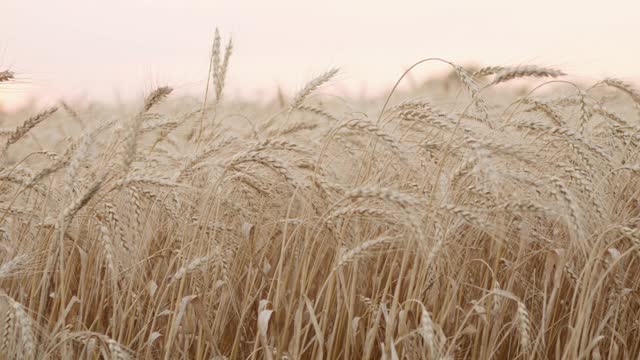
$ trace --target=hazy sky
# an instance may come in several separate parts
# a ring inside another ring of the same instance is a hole
[[[209,52],[214,28],[219,26],[224,41],[232,34],[235,46],[227,83],[231,94],[256,95],[258,91],[271,92],[280,84],[290,93],[310,78],[334,65],[343,68],[336,86],[356,91],[365,87],[372,93],[392,84],[405,68],[423,57],[441,57],[463,65],[473,61],[486,65],[532,63],[558,67],[587,80],[611,74],[631,80],[640,79],[640,46],[637,19],[640,12],[640,2],[635,0],[541,0],[533,1],[497,0],[467,1],[350,1],[344,0],[298,1],[112,0],[97,1],[93,0],[0,0],[3,14],[0,23],[0,69],[9,67],[18,74],[21,84],[0,87],[0,102],[16,104],[30,97],[53,99],[86,96],[90,99],[114,99],[115,93],[125,99],[140,96],[155,86],[168,84],[185,93],[200,93],[206,79]],[[444,70],[445,66],[432,64],[418,71],[416,77]]]

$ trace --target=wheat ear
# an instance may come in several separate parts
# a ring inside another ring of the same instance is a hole
[[[543,77],[550,77],[554,78],[562,76],[567,74],[559,70],[532,65],[525,65],[527,66],[510,67],[506,68],[499,72],[491,83],[493,85],[508,81],[514,79],[526,77],[534,77],[538,78]]]
[[[32,129],[40,123],[48,118],[59,109],[56,107],[51,107],[41,112],[36,115],[31,117],[13,131],[11,135],[5,144],[2,153],[6,152],[7,148],[19,140],[25,135]]]
[[[291,108],[296,109],[303,104],[304,100],[314,91],[319,87],[327,82],[338,73],[339,69],[337,68],[333,68],[311,80],[296,94],[291,103]]]

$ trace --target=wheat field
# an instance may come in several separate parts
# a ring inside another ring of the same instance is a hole
[[[171,87],[157,87],[143,101],[123,106],[58,104],[51,107],[0,114],[0,351],[6,359],[568,359],[636,359],[640,351],[640,155],[640,92],[624,81],[609,78],[592,84],[571,83],[561,70],[537,66],[462,67],[441,59],[425,59],[415,66],[447,65],[451,73],[407,90],[390,89],[385,97],[364,99],[323,96],[321,88],[339,73],[334,68],[302,85],[297,93],[251,103],[224,98],[225,80],[234,46],[215,36],[206,93],[199,98],[173,97]],[[8,70],[0,72],[0,85],[9,90],[16,75]]]

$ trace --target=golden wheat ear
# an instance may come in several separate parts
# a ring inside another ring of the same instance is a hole
[[[541,78],[548,77],[554,78],[566,75],[564,72],[556,69],[532,65],[523,65],[525,66],[510,67],[504,68],[498,72],[496,76],[490,84],[493,85],[505,82],[514,79],[529,77]]]
[[[296,109],[301,106],[307,97],[317,89],[321,86],[326,83],[338,73],[339,69],[337,68],[333,68],[309,81],[304,87],[297,92],[292,101],[290,105],[292,109]]]
[[[4,146],[2,153],[5,153],[8,148],[26,135],[30,131],[39,124],[48,118],[59,109],[56,107],[51,107],[31,117],[19,126],[11,133]]]

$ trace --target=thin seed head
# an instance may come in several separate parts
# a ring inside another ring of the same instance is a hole
[[[532,65],[525,65],[527,66],[522,66],[506,68],[497,74],[491,84],[493,85],[504,82],[514,79],[526,77],[534,77],[538,78],[543,77],[551,77],[553,78],[561,76],[566,75],[565,73],[559,70]]]
[[[173,88],[167,86],[163,86],[158,88],[151,93],[145,100],[144,105],[144,112],[148,111],[155,105],[161,101],[169,95],[173,90]]]
[[[319,87],[327,82],[338,73],[339,69],[338,68],[334,68],[318,76],[306,84],[296,95],[293,100],[291,104],[291,109],[297,109],[304,101],[309,95]]]

